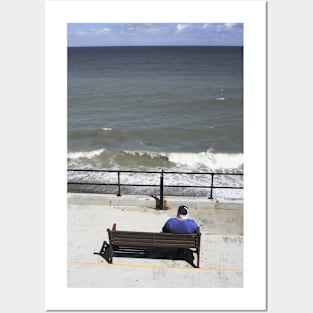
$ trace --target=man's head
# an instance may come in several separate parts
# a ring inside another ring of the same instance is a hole
[[[177,214],[177,218],[178,217],[182,219],[188,219],[188,207],[184,205],[180,205],[182,206],[179,206]]]

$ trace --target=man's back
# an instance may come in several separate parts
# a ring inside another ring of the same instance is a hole
[[[195,221],[190,219],[185,219],[185,220],[174,218],[170,218],[165,224],[162,230],[163,232],[167,232],[181,234],[195,233],[199,231],[199,228]]]

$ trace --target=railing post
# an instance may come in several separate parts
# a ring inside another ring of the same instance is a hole
[[[117,196],[121,196],[120,189],[120,171],[117,171],[118,177],[118,192]]]
[[[209,199],[213,199],[213,185],[214,173],[211,173],[211,184],[210,195]]]
[[[163,170],[162,170],[160,178],[160,208],[161,210],[165,209],[163,207]]]

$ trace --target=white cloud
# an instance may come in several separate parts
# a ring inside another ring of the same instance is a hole
[[[149,34],[154,35],[159,34],[163,32],[161,28],[148,28],[145,30],[146,34]]]
[[[109,28],[105,28],[101,29],[97,32],[100,34],[107,34],[111,32],[111,29]]]
[[[216,26],[216,30],[219,32],[223,32],[232,30],[236,24],[237,23],[224,23],[226,24],[218,25]]]
[[[237,24],[235,23],[225,23],[224,25],[226,29],[231,29]]]
[[[84,31],[78,31],[74,33],[72,34],[74,34],[81,37],[96,36],[107,35],[111,33],[111,29],[109,28],[105,28],[99,29],[94,28]]]
[[[164,34],[167,32],[167,27],[164,25],[154,24],[150,24],[139,23],[130,25],[127,24],[120,29],[119,32],[122,35],[135,35],[150,36]]]
[[[94,28],[90,30],[89,34],[92,35],[98,36],[107,35],[111,33],[111,29],[106,27],[107,28],[96,29]]]
[[[83,37],[87,35],[87,33],[82,31],[79,31],[75,33],[75,35]]]
[[[177,34],[181,34],[184,30],[190,26],[191,25],[185,24],[178,24],[177,26],[176,24],[176,29],[175,33]]]

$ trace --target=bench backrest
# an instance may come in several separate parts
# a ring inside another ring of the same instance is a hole
[[[142,232],[126,231],[118,231],[114,230],[108,230],[111,242],[114,245],[120,246],[145,247],[166,247],[189,248],[194,248],[198,249],[200,242],[200,233],[194,234],[183,234],[161,233]]]

